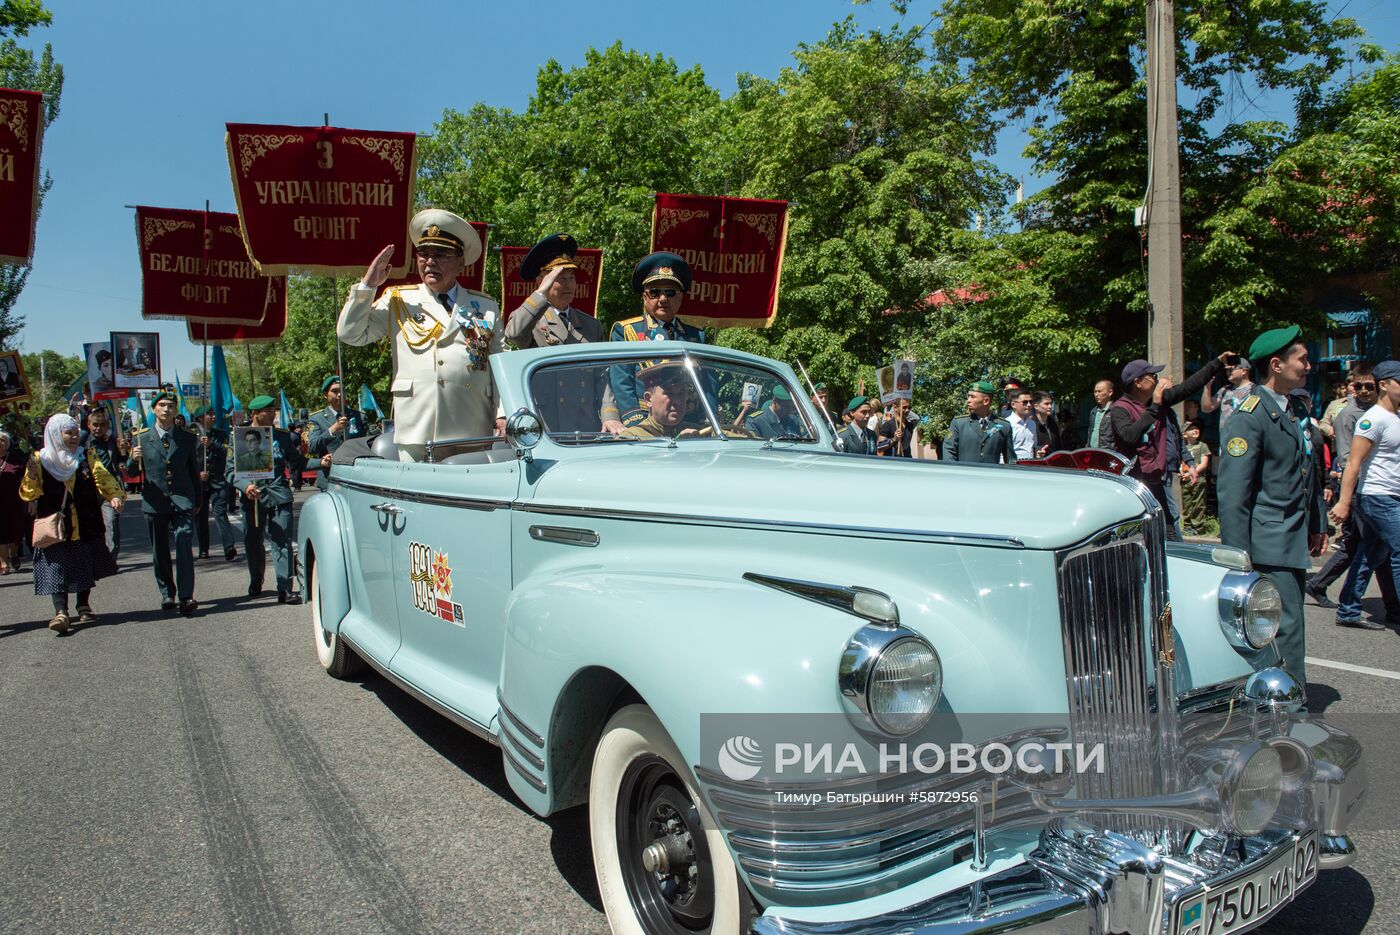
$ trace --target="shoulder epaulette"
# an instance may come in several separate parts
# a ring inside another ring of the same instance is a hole
[[[133,433],[133,435],[140,435],[148,431],[149,431],[149,427],[141,427],[143,428],[136,429]]]
[[[460,290],[469,295],[475,296],[489,301],[494,305],[496,301],[494,297],[484,292],[467,288]]]
[[[642,315],[634,318],[621,321],[616,324],[621,327],[624,339],[630,341],[639,340],[635,324],[643,320]]]
[[[1238,407],[1238,411],[1247,412],[1251,412],[1259,405],[1260,397],[1256,395],[1250,395],[1243,400]]]

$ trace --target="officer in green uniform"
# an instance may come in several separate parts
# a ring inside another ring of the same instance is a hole
[[[326,491],[333,453],[347,440],[368,434],[368,423],[362,412],[344,405],[341,378],[335,374],[325,376],[322,385],[322,391],[328,403],[327,407],[311,416],[308,440],[309,455],[319,461],[316,483],[318,490]]]
[[[943,460],[978,463],[1016,463],[1011,424],[993,411],[992,403],[997,394],[996,386],[987,381],[978,381],[968,390],[966,405],[969,415],[953,418],[944,446]]]
[[[700,435],[701,427],[687,422],[686,418],[694,391],[688,373],[678,361],[665,361],[648,366],[644,365],[637,371],[636,381],[643,386],[639,402],[646,414],[642,420],[624,429],[620,434],[626,438],[673,438]],[[712,430],[707,424],[704,428],[704,434],[713,435]]]
[[[843,415],[849,416],[849,422],[836,436],[843,444],[843,453],[876,455],[878,439],[876,435],[868,429],[867,424],[871,414],[870,398],[862,394],[850,399]]]
[[[1275,583],[1282,599],[1282,618],[1276,642],[1285,668],[1300,686],[1306,686],[1303,599],[1304,578],[1312,556],[1320,555],[1327,544],[1322,492],[1313,469],[1313,441],[1301,413],[1288,397],[1290,391],[1305,384],[1311,365],[1297,325],[1264,332],[1252,343],[1248,354],[1259,380],[1231,416],[1223,441],[1218,480],[1219,519],[1223,544],[1248,550],[1256,570]]]
[[[812,437],[787,388],[781,384],[773,386],[771,402],[755,416],[746,420],[744,427],[750,434],[763,438],[791,437],[804,439]]]
[[[196,527],[200,558],[207,558],[209,553],[209,522],[212,515],[219,534],[226,561],[232,561],[237,555],[233,529],[228,517],[229,489],[225,474],[229,451],[228,433],[215,427],[215,415],[211,407],[206,405],[198,408],[194,414],[196,435],[200,443],[199,454],[202,496]]]
[[[646,257],[636,265],[632,278],[632,289],[642,296],[644,315],[616,322],[610,333],[610,341],[682,341],[705,344],[704,332],[681,321],[677,316],[692,282],[692,273],[686,261],[675,253],[657,252]],[[637,374],[637,366],[619,364],[610,368],[611,398],[604,398],[600,413],[603,422],[620,421],[624,427],[638,424],[647,417],[647,411],[638,403],[644,389]]]
[[[302,599],[292,591],[293,496],[287,478],[287,453],[295,442],[287,431],[273,427],[273,478],[246,482],[241,488],[245,530],[244,542],[250,576],[249,596],[262,594],[265,568],[264,537],[269,541],[272,550],[279,603],[298,604]],[[248,403],[253,425],[260,428],[273,426],[276,414],[272,397],[262,394]],[[234,472],[230,469],[227,476],[232,483]]]
[[[165,388],[158,393],[151,404],[156,420],[153,427],[138,431],[127,466],[128,473],[143,472],[142,508],[147,520],[153,553],[153,571],[161,596],[161,609],[177,609],[188,617],[199,606],[194,598],[194,562],[192,547],[195,534],[193,514],[200,500],[200,465],[197,440],[193,434],[176,426],[177,398],[173,388]],[[174,580],[171,559],[172,536],[174,551]]]

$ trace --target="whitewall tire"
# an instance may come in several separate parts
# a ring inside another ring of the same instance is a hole
[[[308,573],[309,606],[312,624],[314,644],[318,662],[329,675],[336,678],[348,678],[360,672],[364,666],[362,660],[340,640],[338,633],[327,632],[323,627],[321,593],[319,583],[319,564],[313,560]]]

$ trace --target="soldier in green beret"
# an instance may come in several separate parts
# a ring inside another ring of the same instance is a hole
[[[153,552],[153,571],[161,596],[161,609],[177,609],[188,617],[199,605],[194,598],[193,515],[200,500],[200,466],[195,435],[176,427],[177,398],[173,389],[162,389],[151,402],[156,422],[152,428],[139,430],[127,466],[128,473],[143,472],[142,508],[147,520]],[[175,559],[173,581],[171,557],[172,535]]]
[[[784,437],[803,439],[812,438],[811,433],[786,387],[777,383],[773,388],[771,401],[755,416],[746,420],[744,428],[750,433],[764,439]]]
[[[215,427],[216,415],[210,406],[205,405],[198,408],[194,414],[196,435],[200,445],[199,454],[202,497],[196,523],[200,559],[209,556],[209,522],[212,514],[218,532],[226,561],[232,561],[237,555],[233,529],[228,517],[230,488],[224,476],[229,453],[229,437],[227,432]]]
[[[293,495],[287,480],[287,453],[295,442],[287,431],[274,427],[272,434],[273,478],[248,481],[241,488],[245,530],[244,542],[250,576],[249,596],[262,594],[266,563],[264,539],[269,543],[272,551],[279,603],[298,604],[302,599],[292,591]],[[248,403],[253,426],[257,428],[273,427],[276,415],[272,396],[260,395]],[[227,474],[232,484],[234,472],[231,468]]]
[[[996,387],[988,381],[978,381],[968,390],[966,404],[968,415],[954,418],[944,445],[943,460],[979,463],[1015,463],[1017,459],[1013,442],[1012,425],[992,411],[992,403],[997,393]]]
[[[1313,469],[1312,437],[1289,392],[1305,384],[1311,367],[1298,325],[1264,332],[1248,349],[1256,378],[1254,389],[1239,404],[1222,436],[1218,489],[1219,513],[1222,543],[1249,551],[1255,569],[1276,584],[1282,599],[1282,618],[1276,642],[1286,669],[1300,685],[1306,685],[1303,601],[1304,576],[1310,565],[1310,556],[1320,555],[1327,545],[1322,492]]]
[[[877,448],[878,440],[875,434],[869,430],[867,424],[871,415],[870,398],[864,395],[858,395],[850,400],[843,414],[849,418],[849,423],[836,436],[842,441],[844,453],[875,455]]]
[[[368,422],[362,412],[344,405],[341,377],[332,373],[324,378],[321,388],[328,405],[310,417],[310,427],[307,442],[310,455],[318,460],[317,489],[323,491],[327,488],[333,453],[347,440],[364,436],[368,433]]]

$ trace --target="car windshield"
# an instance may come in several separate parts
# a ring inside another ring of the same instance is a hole
[[[562,443],[662,440],[673,441],[714,438],[717,430],[727,438],[767,439],[773,441],[814,442],[818,436],[799,390],[774,371],[748,365],[677,354],[641,360],[563,363],[539,368],[532,374],[530,388],[534,406],[552,440]]]

